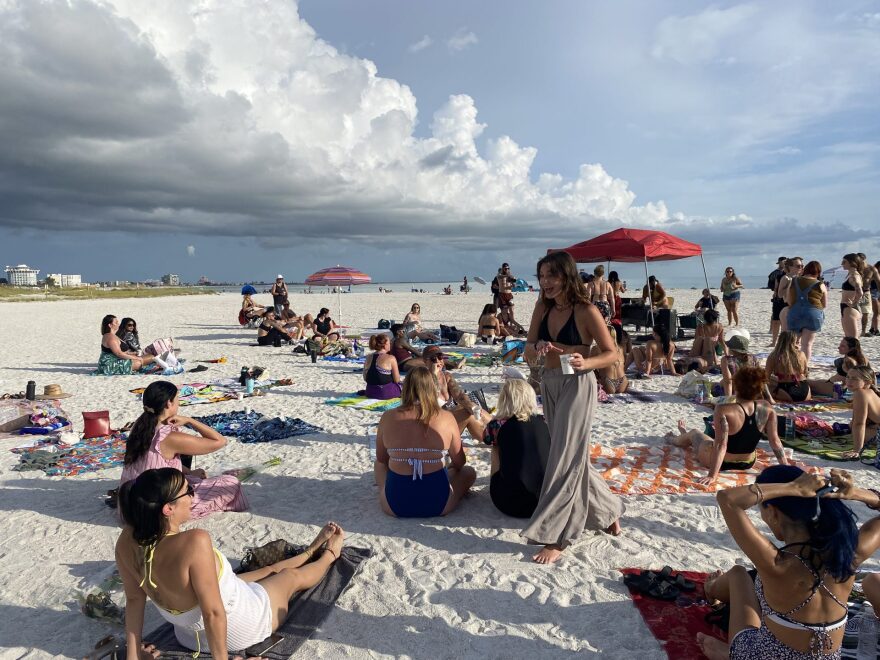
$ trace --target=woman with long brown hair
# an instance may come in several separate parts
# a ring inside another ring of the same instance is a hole
[[[844,456],[853,460],[859,458],[864,447],[866,439],[876,436],[880,423],[880,389],[878,389],[875,372],[868,366],[857,366],[850,369],[845,382],[852,395],[853,413],[851,421],[851,426],[853,441],[853,450]]]
[[[738,310],[741,295],[742,283],[735,273],[735,269],[731,266],[725,269],[725,274],[721,281],[722,300],[727,312],[728,325],[739,325]]]
[[[541,293],[533,311],[527,339],[527,359],[545,358],[544,371],[541,387],[544,412],[552,439],[545,478],[536,510],[522,534],[531,542],[545,546],[533,557],[537,563],[552,563],[559,559],[563,550],[578,539],[586,529],[602,530],[615,535],[620,533],[619,519],[624,510],[623,502],[611,492],[602,477],[590,469],[590,432],[597,399],[597,383],[594,371],[612,365],[618,356],[601,314],[591,302],[571,256],[564,252],[553,252],[537,262],[537,272]],[[590,357],[590,346],[595,342],[599,353]]]
[[[789,331],[780,332],[776,347],[769,355],[766,362],[766,368],[772,396],[779,401],[801,402],[810,399],[811,393],[808,379],[808,366],[806,358],[802,351],[798,348],[796,335]]]

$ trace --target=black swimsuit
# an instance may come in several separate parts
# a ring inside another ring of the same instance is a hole
[[[548,319],[551,308],[546,313],[543,318],[539,327],[539,339],[545,341],[554,341],[569,346],[584,345],[575,322],[574,308],[569,318],[559,331],[556,338],[551,338],[548,325]]]
[[[748,461],[723,461],[721,467],[721,471],[732,470],[743,470],[751,468],[756,459],[755,450],[763,436],[758,428],[756,419],[757,407],[756,403],[752,414],[748,415],[742,405],[737,403],[744,413],[745,418],[742,428],[736,433],[729,436],[726,452],[733,454],[752,454],[752,458]]]
[[[849,279],[846,279],[841,286],[841,290],[846,291],[855,291],[855,287],[849,281]],[[851,308],[856,309],[855,305],[840,302],[840,309],[842,314],[847,308]]]
[[[314,324],[317,331],[321,334],[326,336],[330,334],[332,329],[331,320],[328,316],[324,321],[315,320]]]

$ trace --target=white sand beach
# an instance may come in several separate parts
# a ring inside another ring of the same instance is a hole
[[[136,419],[142,406],[130,389],[148,385],[156,376],[95,377],[89,374],[98,359],[101,317],[108,313],[136,318],[142,340],[171,336],[188,363],[227,356],[227,364],[212,364],[207,372],[169,377],[176,384],[237,375],[242,365],[267,367],[269,378],[293,378],[294,384],[246,401],[256,412],[300,418],[324,428],[327,433],[259,444],[229,443],[223,451],[196,460],[210,474],[228,466],[259,463],[277,455],[283,464],[263,471],[243,486],[252,506],[250,512],[216,514],[194,524],[208,530],[218,548],[235,562],[246,548],[279,538],[306,543],[327,520],[336,520],[347,531],[347,545],[369,547],[374,551],[321,629],[298,652],[295,658],[565,658],[597,653],[610,658],[664,659],[666,655],[629,599],[618,568],[635,566],[709,571],[745,561],[730,537],[711,494],[627,496],[622,536],[589,533],[554,566],[537,565],[519,533],[525,522],[503,516],[493,507],[488,493],[489,451],[469,440],[469,458],[479,474],[473,493],[447,518],[401,521],[380,512],[364,433],[380,414],[324,405],[324,398],[360,390],[363,380],[352,364],[317,361],[283,347],[254,347],[256,331],[239,328],[236,319],[241,296],[225,294],[215,296],[0,304],[0,392],[18,392],[34,379],[39,393],[46,384],[57,383],[74,396],[61,402],[79,431],[82,411],[109,409],[114,428]],[[112,571],[114,543],[119,533],[115,513],[102,503],[103,494],[118,483],[120,468],[65,478],[12,470],[19,458],[8,450],[20,440],[3,436],[0,440],[0,658],[79,657],[99,639],[122,628],[84,617],[75,599],[76,590]],[[660,403],[598,406],[592,442],[607,446],[659,446],[680,417],[699,429],[707,411],[674,394],[678,378],[661,376],[633,383],[637,389],[660,393]],[[379,318],[401,319],[414,301],[420,302],[424,326],[436,329],[441,321],[472,332],[490,294],[485,286],[468,295],[345,293],[342,323],[356,330],[374,328]],[[753,351],[766,351],[771,299],[767,290],[745,290],[741,307],[742,325],[751,332]],[[829,296],[827,319],[814,348],[815,356],[834,356],[841,336],[836,289]],[[483,387],[494,405],[502,369],[468,366],[455,375],[466,388]],[[298,313],[314,313],[324,304],[336,312],[336,296],[293,294],[290,306]],[[198,416],[244,408],[243,402],[228,401],[182,409],[182,414]],[[850,463],[860,486],[880,488],[880,474],[872,466]],[[517,318],[527,323],[536,294],[516,294]],[[691,310],[700,292],[695,290],[674,290],[679,312]],[[865,353],[874,364],[880,364],[880,338],[864,338]],[[145,631],[157,626],[160,618],[148,604]],[[848,411],[823,414],[848,423]],[[853,505],[862,522],[869,516],[865,507]],[[805,463],[841,466],[798,455]]]

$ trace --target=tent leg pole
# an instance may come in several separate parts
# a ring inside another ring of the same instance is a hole
[[[648,297],[650,314],[651,324],[652,329],[655,323],[653,305],[653,291],[651,290],[649,278],[648,267],[648,263],[645,255],[644,261],[646,280],[646,287],[649,295]]]
[[[701,259],[702,269],[703,269],[706,286],[706,288],[710,290],[710,294],[711,293],[711,289],[709,285],[709,282],[706,269],[705,264],[702,253],[700,255]]]

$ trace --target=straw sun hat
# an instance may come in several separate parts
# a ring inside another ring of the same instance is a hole
[[[52,384],[44,386],[44,393],[41,395],[37,395],[33,398],[37,400],[49,400],[65,398],[72,396],[72,394],[63,392],[62,387],[58,384]]]

